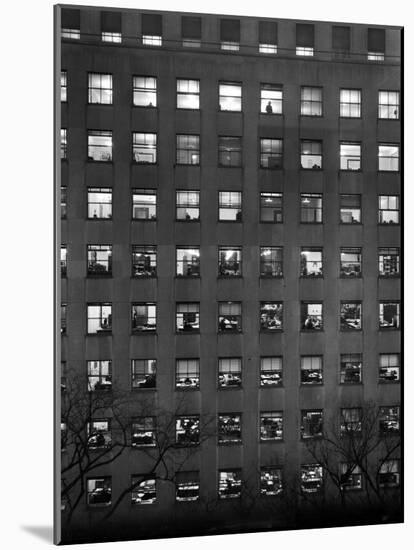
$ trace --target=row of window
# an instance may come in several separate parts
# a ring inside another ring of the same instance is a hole
[[[132,245],[132,277],[157,277],[157,245]],[[112,245],[90,244],[87,247],[87,276],[112,276]],[[200,277],[200,261],[201,255],[199,246],[192,246],[188,247],[176,246],[176,265],[175,276],[180,277]],[[259,272],[260,277],[284,277],[283,260],[283,247],[269,246],[262,246],[259,250],[260,257]],[[300,276],[306,278],[314,278],[323,277],[325,260],[322,247],[300,247]],[[242,277],[242,247],[226,247],[218,246],[218,276],[223,277]],[[339,258],[339,276],[345,278],[361,278],[363,273],[362,266],[362,247],[341,247]],[[400,275],[400,252],[398,247],[380,247],[378,251],[378,273],[380,277],[394,277]],[[61,248],[60,264],[62,277],[66,277],[68,256],[67,248],[64,244]]]
[[[94,220],[112,220],[112,188],[88,187],[87,192],[87,219]],[[157,217],[157,189],[131,189],[132,209],[132,219],[142,221],[155,221]],[[175,219],[181,222],[189,222],[200,221],[200,190],[176,190]],[[243,221],[242,208],[242,191],[218,191],[218,220],[225,222],[239,222]],[[260,192],[259,200],[260,222],[265,223],[283,223],[283,193],[269,192]],[[319,193],[300,193],[299,205],[300,213],[300,223],[323,223],[323,195]],[[339,194],[339,220],[341,224],[362,224],[362,198],[360,194]],[[400,219],[398,195],[378,195],[378,224],[399,224]],[[67,215],[67,187],[61,187],[61,216],[64,220]]]
[[[155,389],[157,385],[157,359],[131,359],[131,389]],[[175,360],[175,389],[192,389],[196,390],[200,388],[200,358],[181,358]],[[88,391],[111,390],[113,377],[112,360],[93,360],[86,363]],[[220,357],[217,362],[217,383],[219,388],[237,388],[242,387],[242,357]],[[261,388],[283,387],[283,356],[278,356],[260,357],[260,367],[259,384]],[[362,353],[349,353],[340,355],[339,368],[339,384],[361,384],[363,380],[363,364]],[[322,355],[302,355],[299,364],[301,385],[319,385],[324,383],[324,368]],[[400,382],[400,355],[396,353],[385,353],[379,355],[378,379],[380,383],[387,383]],[[66,362],[62,362],[61,369],[61,390],[66,391],[67,370]]]
[[[132,105],[140,107],[154,108],[158,106],[158,78],[154,76],[132,76]],[[113,105],[113,75],[109,73],[88,73],[88,104]],[[200,79],[176,78],[176,109],[200,110]],[[283,114],[284,88],[279,84],[260,83],[260,98],[258,102],[260,113],[265,114]],[[243,112],[242,83],[222,81],[218,83],[218,107],[220,111]],[[300,97],[300,115],[305,116],[323,117],[323,87],[301,86]],[[340,88],[339,93],[339,117],[344,118],[361,118],[362,90]],[[398,120],[400,115],[400,92],[393,90],[378,90],[378,119],[385,119]],[[63,70],[61,74],[61,101],[65,103],[68,99],[68,84],[67,71]]]
[[[132,162],[139,164],[157,164],[158,150],[156,133],[132,132]],[[87,155],[88,161],[101,162],[112,162],[113,158],[112,152],[113,148],[112,131],[102,130],[88,130],[88,140]],[[176,134],[176,165],[200,166],[200,136],[193,134]],[[218,166],[223,167],[242,167],[242,138],[238,136],[218,136]],[[282,169],[284,156],[283,138],[259,138],[260,168],[269,169]],[[306,170],[323,170],[322,140],[301,139],[300,144],[300,168]],[[344,171],[362,171],[361,142],[339,142],[339,170]],[[399,165],[400,148],[399,144],[382,143],[377,146],[378,171],[387,172],[399,172]],[[61,132],[61,159],[67,159],[67,130],[63,128]]]
[[[131,476],[131,505],[155,504],[157,500],[156,478],[144,474]],[[175,487],[175,498],[177,502],[185,502],[198,501],[200,497],[200,477],[198,471],[177,472]],[[218,499],[225,499],[240,498],[243,490],[242,470],[238,468],[218,470]],[[110,476],[87,479],[87,503],[89,507],[111,506],[112,500],[112,484]],[[279,466],[260,467],[259,491],[261,496],[273,496],[282,495],[284,490],[283,477],[283,468]],[[300,468],[299,478],[301,492],[305,494],[322,492],[324,479],[324,468],[319,464],[303,464]],[[339,466],[339,477],[341,489],[346,491],[353,490],[362,490],[364,486],[364,474],[359,466],[351,463],[341,462]],[[381,459],[378,470],[378,486],[385,489],[400,486],[400,463],[398,459]],[[66,505],[62,503],[62,509]]]
[[[131,305],[131,327],[132,333],[150,333],[157,331],[157,304],[153,302],[136,302]],[[87,334],[106,334],[112,332],[112,304],[108,302],[87,304]],[[175,329],[177,333],[200,333],[200,302],[176,302]],[[283,331],[284,327],[284,306],[282,301],[261,301],[260,305],[259,320],[261,332]],[[324,330],[323,301],[300,301],[300,331],[320,331]],[[241,320],[242,302],[219,302],[218,331],[223,333],[240,332],[242,328]],[[357,331],[362,330],[362,301],[340,301],[340,331]],[[380,330],[394,330],[400,328],[400,301],[380,301],[379,305],[378,326]],[[61,306],[61,331],[66,333],[66,310],[67,306],[64,302]]]
[[[198,49],[203,45],[208,48],[212,48],[212,37],[203,43],[202,30],[202,16],[181,16],[181,40],[163,37],[163,16],[159,14],[140,14],[141,20],[141,35],[132,36],[124,37],[136,39],[138,43],[146,46],[161,47],[164,41],[169,45],[178,44],[185,48]],[[249,44],[241,44],[241,20],[229,18],[221,18],[219,22],[218,36],[220,49],[227,52],[238,52],[241,46],[262,54],[273,55],[290,52],[289,48],[280,46],[278,39],[278,22],[267,19],[257,22],[258,42],[256,47]],[[385,28],[367,28],[366,39],[366,51],[362,54],[351,52],[351,27],[342,25],[331,25],[331,42],[332,52],[341,59],[353,56],[362,56],[369,61],[385,61]],[[295,55],[302,57],[315,56],[315,25],[310,23],[295,23]],[[122,44],[122,12],[105,12],[101,13],[101,28],[100,37],[102,42]],[[61,23],[61,38],[79,41],[81,37],[80,26],[80,11],[73,9],[63,9]]]

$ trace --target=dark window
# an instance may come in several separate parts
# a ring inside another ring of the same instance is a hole
[[[278,139],[260,138],[260,167],[263,168],[275,169],[279,169],[283,167],[283,139]]]
[[[346,278],[357,278],[361,277],[362,271],[362,248],[352,248],[344,247],[340,249],[340,276]]]
[[[131,479],[131,484],[132,488],[131,493],[131,499],[132,505],[144,505],[153,504],[156,500],[156,481],[155,477],[149,476],[145,474],[144,475],[132,476]]]
[[[388,353],[386,354],[380,354],[379,359],[379,381],[384,383],[389,382],[400,382],[400,355],[396,353]]]
[[[260,329],[263,331],[272,331],[283,330],[283,302],[260,302]]]
[[[220,33],[221,49],[224,50],[236,51],[239,50],[240,44],[240,21],[235,19],[220,19]]]
[[[348,435],[354,435],[357,433],[362,431],[362,409],[358,407],[352,408],[341,408],[340,415],[340,432],[341,436]]]
[[[110,42],[119,43],[122,41],[121,16],[121,12],[109,12],[105,11],[101,13],[101,33],[102,41],[106,42]]]
[[[88,73],[88,104],[113,104],[113,93],[112,74]]]
[[[282,193],[260,193],[260,222],[283,223],[283,197]]]
[[[218,302],[218,332],[241,332],[242,328],[242,307],[241,302],[229,302]]]
[[[322,490],[323,484],[323,467],[318,464],[309,464],[301,466],[300,479],[301,492],[305,493],[316,493]]]
[[[361,223],[361,195],[356,195],[340,194],[340,219],[341,223],[346,224]]]
[[[226,414],[218,414],[218,444],[235,443],[241,443],[242,438],[241,429],[241,417],[240,413],[230,413]]]
[[[383,61],[385,57],[385,29],[373,28],[368,28],[368,60],[379,61]]]
[[[162,15],[158,14],[142,14],[142,42],[144,45],[161,46],[162,44]]]
[[[340,479],[341,489],[348,491],[351,490],[358,490],[362,489],[362,472],[360,467],[354,464],[350,463],[340,463]]]
[[[93,478],[87,480],[87,502],[88,506],[93,507],[111,506],[111,479],[110,475],[105,477]]]
[[[382,277],[388,277],[399,276],[400,272],[400,249],[393,247],[389,247],[387,248],[379,248],[378,252],[379,266],[379,275]]]
[[[200,363],[199,359],[176,359],[176,388],[197,389],[200,387]]]
[[[361,90],[349,89],[340,89],[340,117],[347,118],[361,118],[361,97],[362,93]]]
[[[133,76],[133,105],[143,107],[157,107],[157,78],[150,76]]]
[[[268,114],[282,114],[283,110],[283,88],[284,87],[270,84],[261,84],[260,92],[261,96],[260,112]]]
[[[66,70],[62,70],[61,73],[61,102],[67,102],[67,72]]]
[[[275,411],[271,412],[260,412],[260,441],[266,441],[283,440],[283,413],[280,411]]]
[[[386,91],[378,91],[378,119],[399,119],[400,99],[400,93],[397,91]]]
[[[400,429],[400,408],[397,406],[383,406],[379,408],[379,430],[381,434],[392,434],[399,433]]]
[[[155,418],[151,416],[132,418],[131,433],[131,446],[135,448],[138,447],[154,447],[156,444],[156,427]]]
[[[60,251],[60,259],[61,273],[61,277],[66,277],[67,273],[67,249],[66,245],[62,245]]]
[[[322,223],[322,194],[306,193],[301,193],[300,206],[300,219],[301,223]]]
[[[148,302],[141,302],[132,304],[131,316],[132,324],[132,332],[152,332],[156,331],[157,327],[156,322],[156,303]]]
[[[344,26],[338,26],[332,25],[332,49],[338,52],[342,53],[346,53],[350,52],[351,46],[351,42],[350,38],[351,31],[350,27]]]
[[[60,152],[61,158],[62,160],[67,159],[67,129],[63,128],[62,128],[60,132],[60,138],[61,136],[60,143]]]
[[[340,384],[360,384],[362,381],[362,354],[358,353],[353,353],[351,354],[342,354],[340,357]]]
[[[242,383],[242,362],[241,358],[219,358],[218,363],[218,384],[219,388],[230,388],[241,387]]]
[[[276,357],[261,357],[260,362],[260,387],[268,387],[281,386],[283,382],[283,362],[282,357]]]
[[[87,266],[87,272],[89,276],[93,275],[97,276],[108,275],[112,275],[112,245],[92,245],[87,246],[88,261]]]
[[[219,247],[218,251],[219,255],[219,266],[218,272],[219,276],[226,277],[242,277],[242,247]]]
[[[378,171],[399,172],[399,146],[394,144],[378,144]]]
[[[307,56],[314,56],[314,25],[310,24],[301,24],[297,23],[296,26],[296,55]]]
[[[301,330],[310,331],[319,330],[323,330],[323,306],[322,302],[301,302]]]
[[[218,140],[219,152],[219,166],[226,167],[241,167],[242,163],[242,152],[241,137],[237,137],[219,136]]]
[[[180,445],[195,445],[199,444],[200,430],[200,420],[199,416],[195,415],[187,415],[185,416],[178,416],[176,419],[176,443]]]
[[[61,437],[60,441],[61,445],[61,451],[65,451],[67,447],[68,439],[68,433],[67,424],[62,422],[61,423]]]
[[[61,8],[61,34],[62,38],[76,39],[79,40],[80,38],[80,9]]]
[[[242,108],[242,86],[240,83],[228,82],[219,82],[219,111],[230,111],[241,112]]]
[[[199,201],[200,191],[176,191],[176,214],[177,220],[182,221],[199,221]]]
[[[201,33],[201,26],[202,24],[201,17],[191,16],[181,16],[182,42],[183,47],[200,47],[202,34]]]
[[[242,487],[241,470],[239,469],[234,469],[230,470],[223,470],[219,471],[219,480],[218,495],[219,499],[223,499],[240,498],[241,494]]]
[[[182,303],[176,303],[176,328],[177,332],[199,332],[200,328],[200,303],[189,303],[186,302]]]
[[[340,170],[361,170],[361,143],[346,143],[342,142],[340,145]]]
[[[381,460],[379,472],[378,477],[378,482],[380,487],[387,488],[395,487],[399,486],[400,482],[400,469],[399,460],[391,459],[385,459]]]
[[[386,301],[388,302],[379,302],[379,327],[381,330],[400,329],[400,303],[398,302]]]
[[[200,483],[199,478],[199,472],[183,472],[181,471],[176,473],[176,502],[182,502],[197,501],[199,498]]]
[[[283,491],[283,484],[282,469],[274,467],[261,467],[260,472],[260,494],[266,496],[273,496],[281,494]]]
[[[67,215],[67,188],[63,186],[62,185],[60,189],[61,195],[61,219],[66,219]]]
[[[300,271],[301,277],[323,277],[323,263],[322,248],[302,247],[300,255]]]
[[[133,189],[132,192],[132,218],[138,220],[142,221],[149,220],[156,220],[156,191],[151,189]]]
[[[242,221],[242,192],[223,191],[219,191],[219,221]]]
[[[278,29],[277,22],[269,21],[259,21],[259,53],[275,54],[277,53],[278,33]]]
[[[305,439],[323,436],[323,410],[301,410],[301,438]]]
[[[183,277],[200,277],[200,251],[199,247],[185,248],[179,247],[176,251],[176,275]]]
[[[323,384],[323,360],[322,356],[302,356],[300,370],[301,368],[301,384],[308,385]]]
[[[112,386],[112,360],[97,360],[95,361],[87,361],[88,385],[88,390],[93,391],[110,390]]]
[[[132,277],[157,277],[157,247],[148,245],[132,245]]]
[[[260,277],[283,277],[283,247],[260,247]]]
[[[95,420],[88,422],[87,427],[87,431],[88,439],[87,441],[88,449],[93,450],[97,450],[106,448],[110,447],[111,443],[111,439],[110,424],[109,420]]]
[[[305,86],[301,88],[301,116],[322,116],[322,88],[318,87],[313,87]]]
[[[113,144],[112,139],[112,131],[96,131],[88,130],[88,161],[107,162],[112,162],[112,148]]]
[[[61,303],[61,334],[67,333],[66,332],[67,320],[67,304],[65,303]]]
[[[340,310],[340,328],[342,331],[355,330],[362,330],[362,306],[361,302],[347,302],[341,301]]]
[[[156,388],[156,359],[131,359],[131,375],[132,387],[133,389],[150,388]]]
[[[88,334],[93,334],[106,333],[111,332],[112,328],[112,307],[111,303],[94,303],[90,304],[87,304],[87,330]]]
[[[176,163],[184,165],[200,165],[200,139],[199,135],[188,135],[178,134],[176,137]]]
[[[112,188],[88,188],[88,219],[112,219]]]
[[[157,161],[157,134],[153,133],[143,133],[133,132],[132,136],[133,138],[133,148],[132,153],[133,157],[133,161],[140,164],[155,164]]]
[[[198,110],[200,107],[200,80],[181,79],[177,79],[177,109],[193,109]]]
[[[378,224],[399,224],[399,196],[383,195],[379,195],[379,209],[378,216],[379,214]]]
[[[306,169],[315,170],[322,169],[322,142],[314,140],[301,140],[301,168]]]

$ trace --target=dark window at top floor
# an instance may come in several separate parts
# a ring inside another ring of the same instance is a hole
[[[297,23],[296,26],[296,55],[307,56],[314,56],[314,24],[301,24]]]
[[[120,43],[122,40],[121,16],[121,12],[111,11],[105,11],[101,13],[101,37],[103,42],[109,42]]]
[[[142,14],[142,43],[145,45],[162,46],[162,15],[158,14]]]
[[[201,27],[201,17],[187,16],[182,16],[181,20],[182,28],[181,26],[182,34],[182,45],[185,47],[201,47],[201,38],[202,34]]]
[[[61,8],[61,32],[62,38],[80,39],[80,9]]]
[[[385,57],[385,29],[375,28],[368,28],[367,44],[368,54],[368,60],[377,61],[383,61]]]
[[[278,30],[277,22],[269,21],[259,21],[259,53],[277,54]]]
[[[340,53],[349,53],[351,48],[351,31],[350,27],[344,26],[337,26],[333,25],[332,28],[332,48],[335,52]]]
[[[240,21],[235,19],[220,19],[220,33],[221,49],[224,50],[236,51],[239,50],[240,44]]]

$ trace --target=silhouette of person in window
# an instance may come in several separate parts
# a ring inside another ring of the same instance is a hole
[[[266,106],[266,113],[268,114],[272,114],[273,112],[273,110],[272,105],[270,100]]]

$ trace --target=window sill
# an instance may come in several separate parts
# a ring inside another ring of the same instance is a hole
[[[218,391],[228,391],[237,390],[241,390],[243,389],[242,385],[226,386],[222,386],[218,385],[217,388]]]
[[[183,330],[181,331],[175,331],[175,334],[178,335],[198,334],[200,334],[200,330]]]
[[[269,444],[280,443],[284,443],[284,439],[283,438],[267,439],[261,439],[261,437],[259,441],[261,445],[262,444]]]
[[[131,335],[145,335],[149,334],[152,335],[156,335],[157,333],[157,331],[155,330],[132,330],[131,333]]]
[[[361,382],[340,382],[339,385],[342,386],[362,386],[363,384],[362,380]]]
[[[158,110],[158,106],[150,105],[136,105],[133,103],[132,102],[131,107],[134,109],[138,109],[156,111]]]
[[[324,115],[323,114],[319,115],[307,114],[302,114],[301,112],[300,116],[302,117],[311,118],[323,118]]]
[[[324,386],[324,383],[305,383],[301,382],[300,385],[300,387],[311,387],[315,386],[322,387]]]
[[[400,170],[379,170],[378,168],[377,172],[378,174],[382,174],[386,175],[391,174],[400,174]]]
[[[191,392],[200,391],[200,387],[179,387],[175,386],[175,391],[182,392]]]
[[[283,332],[283,328],[271,329],[260,328],[260,333],[264,334],[281,333]]]
[[[101,160],[101,161],[90,158],[87,158],[87,164],[91,164],[92,165],[94,164],[99,165],[97,164],[104,165],[113,165],[113,160],[106,160],[108,161]]]
[[[244,277],[241,275],[219,275],[218,274],[217,279],[227,280],[225,279],[231,279],[229,280],[236,279],[241,279]]]
[[[158,166],[158,162],[140,162],[133,160],[132,159],[131,164],[134,166]]]
[[[155,392],[157,391],[157,387],[136,387],[132,386],[131,389],[131,391],[135,392],[136,391]]]
[[[260,116],[267,117],[284,117],[284,113],[273,113],[261,112],[260,110],[259,114]]]
[[[188,219],[190,220],[182,219],[177,219],[176,217],[175,222],[193,223],[200,223],[200,219]]]
[[[201,109],[199,108],[184,108],[176,107],[176,111],[194,112],[201,112]]]
[[[400,274],[384,275],[379,274],[378,277],[380,279],[399,279],[401,278]]]
[[[313,172],[311,173],[319,172],[323,173],[324,169],[322,167],[320,168],[306,168],[302,166],[300,166],[300,171],[303,172]]]
[[[156,222],[157,220],[157,218],[150,218],[152,219],[146,218],[141,219],[139,218],[131,218],[131,221],[136,222],[146,222],[144,223],[152,222]]]
[[[400,225],[400,223],[378,223],[378,226],[382,226],[389,227],[389,226],[394,227],[399,227]]]
[[[112,273],[107,273],[109,274],[103,273],[89,273],[88,271],[87,276],[87,278],[93,279],[100,278],[107,279],[111,279],[112,277]]]
[[[306,275],[301,275],[300,278],[302,280],[311,280],[318,279],[322,279],[325,277],[322,275],[312,275],[304,276]]]
[[[100,221],[113,221],[113,219],[111,218],[104,218],[94,217],[92,218],[87,218],[87,221],[99,222]]]
[[[132,273],[131,278],[132,279],[139,279],[137,280],[144,279],[157,279],[157,275],[133,275]]]
[[[226,165],[218,164],[218,168],[233,169],[241,169],[244,167],[241,165]]]
[[[243,223],[243,221],[241,220],[223,220],[219,219],[217,220],[219,223],[228,224]]]
[[[198,168],[202,165],[199,163],[174,163],[174,165],[172,165],[176,168],[177,167],[193,167]]]
[[[362,173],[363,170],[361,169],[339,169],[339,173]]]
[[[260,279],[267,279],[269,280],[278,279],[282,280],[284,276],[282,275],[266,275],[260,274]]]
[[[324,329],[307,329],[301,328],[300,331],[302,333],[323,333],[324,331]]]
[[[361,226],[364,224],[361,222],[348,222],[350,223],[344,222],[339,222],[339,225],[344,226]]]
[[[239,114],[243,114],[243,110],[228,110],[220,109],[220,108],[216,111],[219,113],[228,113]]]
[[[218,446],[240,446],[242,445],[242,441],[218,441]]]
[[[381,332],[385,331],[386,332],[391,331],[389,332],[400,331],[400,327],[379,327],[378,331],[379,330]]]
[[[91,102],[87,102],[86,106],[87,104],[88,108],[89,106],[108,107],[113,107],[114,105],[113,103],[109,103]]]
[[[362,120],[362,116],[339,116],[339,119],[342,120]]]
[[[279,225],[283,224],[283,221],[274,221],[260,220],[260,223],[271,225]]]
[[[241,330],[230,330],[230,329],[226,331],[217,331],[217,334],[220,335],[230,335],[239,334],[243,334],[243,331]]]
[[[269,171],[282,171],[285,169],[281,166],[282,167],[268,167],[260,165],[259,164],[259,168],[262,170]]]
[[[261,389],[272,389],[279,388],[284,389],[284,388],[283,384],[266,384],[264,385],[260,384],[259,387]]]
[[[363,278],[362,275],[348,275],[340,274],[340,276],[339,278],[343,280],[350,280],[348,279],[355,280],[361,280]]]
[[[198,280],[200,279],[200,275],[190,275],[186,276],[182,275],[175,275],[174,279],[177,280],[186,279],[184,280],[189,280],[194,279]]]
[[[112,330],[107,330],[109,331],[101,331],[93,333],[87,333],[86,336],[93,336],[97,337],[108,336],[112,336]]]
[[[358,332],[362,332],[362,327],[360,328],[347,328],[341,327],[340,330],[341,333],[349,333]]]
[[[380,385],[394,385],[399,384],[402,382],[399,380],[391,380],[387,381],[385,380],[379,380],[378,383]]]

